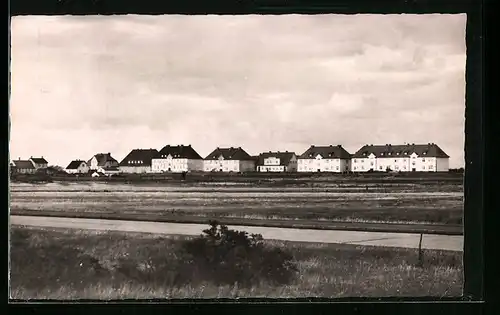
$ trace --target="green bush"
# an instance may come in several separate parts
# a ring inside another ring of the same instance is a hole
[[[294,277],[297,270],[293,262],[293,256],[284,250],[265,246],[261,234],[248,235],[247,232],[228,229],[226,225],[219,225],[217,221],[210,221],[210,228],[203,231],[203,234],[196,238],[185,241],[182,245],[183,250],[186,254],[187,262],[193,278],[202,281],[208,281],[218,284],[232,284],[237,283],[242,286],[248,286],[265,281],[271,284],[285,284],[290,282]]]

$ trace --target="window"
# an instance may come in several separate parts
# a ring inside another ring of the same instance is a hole
[[[395,168],[397,171],[399,168],[399,166],[396,165]]]
[[[400,152],[397,152],[398,157],[400,154]]]
[[[425,158],[422,158],[422,162],[425,162]]]
[[[406,166],[403,166],[403,169],[406,170]]]
[[[338,167],[337,165],[336,170],[339,170],[339,166]]]
[[[384,156],[384,153],[382,151],[381,156]]]
[[[381,166],[378,168],[381,170],[384,168]]]
[[[397,162],[397,159],[395,159],[394,162]]]
[[[355,159],[352,161],[355,163],[357,163],[357,160]]]
[[[412,161],[412,165],[415,165],[417,163],[413,162]]]
[[[355,165],[354,170],[357,170],[357,167]]]
[[[425,166],[421,166],[423,167],[421,168],[425,170]]]
[[[389,151],[388,155],[392,155],[391,151],[390,153]]]
[[[433,165],[429,165],[429,169],[433,169]]]
[[[361,166],[361,169],[364,170],[364,166]]]
[[[371,162],[371,166],[375,165],[374,164],[374,162]]]

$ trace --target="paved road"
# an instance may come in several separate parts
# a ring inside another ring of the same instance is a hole
[[[266,239],[272,239],[293,241],[335,243],[395,247],[418,248],[420,234],[347,231],[316,230],[263,227],[247,226],[230,226],[228,227],[260,234]],[[99,230],[106,230],[166,234],[197,235],[201,234],[202,230],[207,228],[207,224],[188,224],[157,222],[93,219],[51,217],[29,216],[22,216],[10,215],[10,223],[14,225],[21,225],[47,227],[54,227]],[[423,235],[422,247],[426,249],[436,249],[458,251],[463,251],[463,236],[447,235]]]

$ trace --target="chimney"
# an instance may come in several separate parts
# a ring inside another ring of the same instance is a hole
[[[341,148],[341,145],[338,145],[339,148]]]
[[[19,156],[18,158],[19,162],[21,159]]]

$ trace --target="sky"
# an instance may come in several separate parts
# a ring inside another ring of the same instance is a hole
[[[191,145],[203,158],[217,147],[241,147],[253,155],[268,151],[293,151],[300,155],[311,145],[343,145],[351,154],[366,144],[437,143],[450,157],[450,167],[464,166],[465,82],[466,47],[465,40],[466,15],[332,15],[230,16],[144,15],[98,16],[14,16],[11,23],[10,160],[42,155],[53,165],[67,166],[72,159],[89,159],[98,152],[110,152],[119,162],[134,148],[161,148],[166,145]]]

